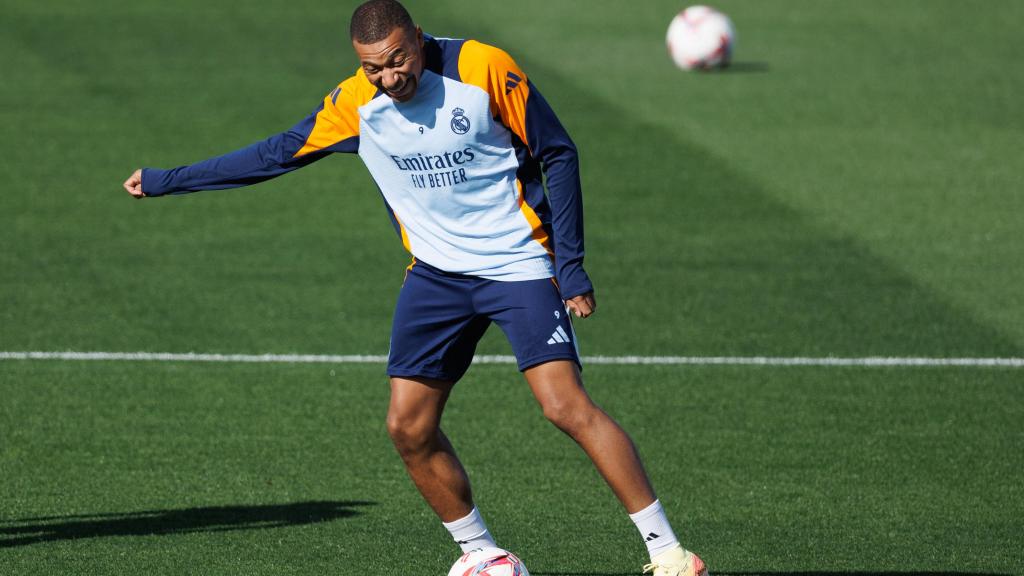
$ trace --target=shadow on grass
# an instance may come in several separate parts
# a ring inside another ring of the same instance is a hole
[[[733,61],[723,70],[727,72],[740,73],[766,73],[770,71],[770,66],[767,62],[757,61]]]
[[[1003,574],[991,572],[868,572],[846,571],[824,571],[807,570],[798,572],[714,572],[714,576],[1012,576],[1009,574]],[[531,572],[532,576],[636,576],[636,572]]]
[[[356,508],[375,504],[374,502],[354,501],[317,501],[286,504],[203,507],[175,510],[160,510],[105,514],[39,517],[10,520],[0,519],[0,549],[47,542],[117,536],[168,535],[202,532],[215,532],[262,529],[314,524],[358,515]]]

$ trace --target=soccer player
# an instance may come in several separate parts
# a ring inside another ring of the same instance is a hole
[[[581,446],[627,511],[647,545],[652,562],[643,569],[658,576],[706,575],[702,560],[681,547],[652,488],[630,437],[585,393],[580,376],[580,360],[568,312],[585,319],[596,309],[593,287],[584,269],[582,206],[576,147],[534,84],[505,51],[476,41],[435,38],[424,34],[396,0],[371,0],[355,9],[349,32],[360,66],[354,75],[340,83],[307,118],[283,133],[229,154],[169,170],[137,169],[123,185],[136,198],[245,186],[278,176],[335,153],[358,153],[378,185],[398,235],[413,258],[396,304],[388,364],[391,394],[386,427],[416,487],[463,550],[496,545],[472,499],[469,479],[439,423],[448,395],[471,363],[477,342],[492,321],[507,334],[521,370],[547,418]]]

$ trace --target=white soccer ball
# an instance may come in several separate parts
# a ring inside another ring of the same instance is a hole
[[[478,548],[464,554],[458,559],[449,571],[448,576],[529,576],[527,569],[520,559],[513,554],[503,549],[490,547],[492,548]]]
[[[675,64],[683,70],[707,70],[724,67],[729,64],[736,40],[736,34],[731,21],[726,15],[706,6],[696,5],[687,8],[675,16],[668,29],[666,40],[669,53]]]

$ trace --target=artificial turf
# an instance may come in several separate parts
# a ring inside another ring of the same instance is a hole
[[[435,574],[445,572],[457,552],[403,472],[382,428],[388,393],[377,367],[210,365],[40,362],[5,365],[4,438],[0,552],[7,574],[98,573],[342,573]],[[587,370],[591,394],[632,433],[681,536],[719,573],[785,574],[796,573],[1019,573],[1022,520],[1019,377],[1013,370],[599,367]],[[457,388],[443,422],[474,480],[478,501],[499,541],[526,559],[534,574],[630,574],[643,563],[643,549],[634,529],[583,454],[542,418],[520,377],[506,366],[477,366]]]

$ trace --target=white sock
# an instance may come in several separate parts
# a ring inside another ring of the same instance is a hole
[[[443,525],[450,533],[464,553],[476,548],[496,547],[495,541],[489,532],[477,508],[475,506],[470,514],[465,517]]]
[[[652,561],[654,557],[678,544],[678,541],[669,523],[659,500],[655,500],[651,505],[635,513],[629,515],[644,539]]]

